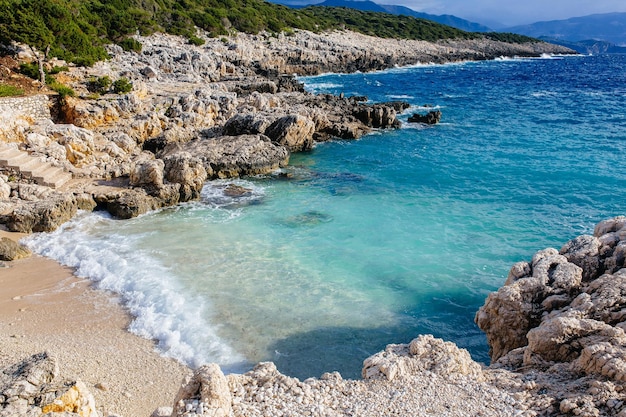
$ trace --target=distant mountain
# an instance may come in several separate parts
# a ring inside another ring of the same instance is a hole
[[[592,54],[594,55],[608,53],[626,53],[626,47],[622,46],[618,46],[610,42],[594,40],[586,40],[574,42],[570,41],[555,39],[547,37],[541,37],[541,39],[547,42],[567,47],[576,51],[582,54]]]
[[[343,7],[364,11],[379,12],[383,12],[398,15],[403,15],[425,19],[466,31],[471,32],[489,32],[493,31],[489,27],[476,23],[451,15],[435,15],[419,12],[403,6],[380,4],[367,0],[326,0],[320,3],[315,3],[313,0],[306,4],[305,2],[290,0],[271,0],[274,2],[296,8],[300,8],[308,6]]]
[[[511,27],[505,29],[506,31],[525,35],[538,38],[550,38],[554,40],[574,42],[589,40],[595,40],[606,41],[618,45],[622,45],[626,46],[626,13],[611,13],[607,14],[598,14],[561,20],[539,22],[527,25]]]

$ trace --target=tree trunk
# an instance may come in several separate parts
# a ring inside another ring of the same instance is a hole
[[[47,53],[43,56],[31,46],[29,45],[30,48],[36,58],[38,63],[39,73],[40,78],[39,80],[41,84],[40,88],[44,87],[46,83],[46,75],[44,69],[44,61],[46,58]]]

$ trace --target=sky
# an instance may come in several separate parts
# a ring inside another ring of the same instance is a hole
[[[449,14],[489,26],[494,29],[533,23],[541,21],[560,20],[593,14],[617,12],[626,12],[626,0],[371,0],[380,4],[392,4],[405,6],[417,11],[436,15]],[[302,5],[322,2],[324,0],[269,0],[269,1],[295,5]]]
[[[568,18],[600,13],[621,12],[626,12],[626,0],[620,0],[372,0],[377,3],[402,5],[418,11],[437,15],[444,14],[450,14],[479,23],[485,23],[498,22],[505,26],[512,26],[550,20],[560,20]]]

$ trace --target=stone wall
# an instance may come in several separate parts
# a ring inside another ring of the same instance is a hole
[[[50,103],[47,95],[34,95],[36,96],[22,97],[14,97],[0,98],[0,114],[5,113],[10,113],[15,117],[25,116],[34,120],[49,119],[51,118],[50,109]]]
[[[49,97],[46,94],[26,97],[16,97],[0,98],[0,142],[23,142],[30,126],[39,121],[51,118]]]

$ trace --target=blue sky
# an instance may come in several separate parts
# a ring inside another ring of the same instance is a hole
[[[378,3],[385,4],[394,4],[406,6],[418,11],[434,14],[450,14],[470,20],[477,21],[481,23],[494,21],[509,26],[549,20],[559,20],[567,18],[599,13],[620,12],[626,12],[626,0],[621,0],[372,0]]]
[[[541,21],[558,20],[601,13],[620,12],[626,12],[626,0],[370,0],[380,4],[390,4],[401,5],[422,12],[439,15],[444,14],[451,14],[472,21],[485,24],[495,29],[501,27],[527,24]],[[269,1],[295,5],[303,5],[321,2],[325,0],[269,0]]]

